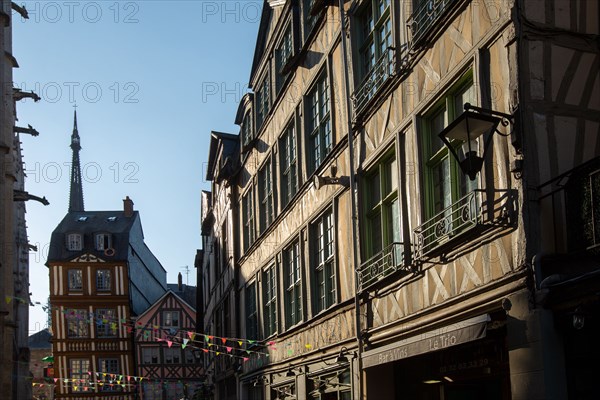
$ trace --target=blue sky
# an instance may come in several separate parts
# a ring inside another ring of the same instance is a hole
[[[167,282],[174,283],[180,271],[186,283],[185,266],[190,267],[189,284],[195,284],[194,255],[200,244],[200,192],[211,188],[204,178],[210,131],[239,132],[233,122],[238,103],[247,87],[260,16],[261,1],[150,1],[24,1],[31,18],[25,21],[15,13],[13,19],[13,53],[21,66],[14,70],[14,84],[26,91],[33,90],[43,98],[39,103],[27,100],[17,103],[18,126],[30,124],[40,132],[39,137],[21,136],[27,175],[26,190],[51,201],[47,207],[35,202],[27,202],[28,239],[40,249],[30,253],[30,277],[32,301],[45,303],[48,296],[48,271],[44,264],[51,232],[64,216],[68,208],[70,145],[74,106],[77,102],[78,124],[82,147],[81,156],[85,209],[90,210],[121,210],[124,197],[130,195],[141,215],[146,242],[168,272]],[[30,331],[45,327],[46,317],[41,306],[30,307]]]

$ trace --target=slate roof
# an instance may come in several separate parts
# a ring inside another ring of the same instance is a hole
[[[29,336],[28,341],[28,345],[30,349],[51,349],[52,345],[50,341],[52,337],[48,329],[44,329],[34,334]]]
[[[123,211],[90,211],[68,212],[52,234],[48,258],[48,262],[69,260],[83,254],[89,253],[107,260],[127,260],[129,248],[129,235],[134,222],[138,217],[138,212],[134,211],[132,217],[126,217]],[[116,253],[112,256],[108,256],[102,251],[95,250],[95,233],[108,233],[112,234],[112,246]],[[83,250],[79,251],[69,251],[66,246],[66,233],[80,233],[84,234]],[[82,217],[88,217],[85,221],[81,220]],[[113,220],[109,220],[110,217],[117,217]]]
[[[190,286],[183,283],[180,291],[178,285],[179,284],[167,284],[169,290],[176,294],[176,295],[182,299],[195,310],[196,298],[196,294],[197,290],[196,286]]]

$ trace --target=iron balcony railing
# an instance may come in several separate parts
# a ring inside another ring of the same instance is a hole
[[[355,111],[355,113],[359,113],[369,101],[373,98],[376,93],[382,86],[384,82],[394,74],[395,66],[395,49],[389,46],[383,53],[352,95],[352,99]]]
[[[399,270],[411,271],[409,267],[405,265],[404,247],[404,243],[394,242],[378,253],[364,262],[362,264],[358,272],[359,284],[359,290],[362,291],[383,278]]]
[[[412,48],[419,44],[425,38],[427,33],[440,21],[445,12],[449,9],[452,4],[457,2],[459,0],[414,0],[414,9],[413,13],[409,18],[407,22],[408,29],[410,30],[411,36]]]
[[[474,191],[469,193],[428,220],[414,230],[416,247],[416,257],[420,258],[439,248],[451,239],[477,225],[479,216],[479,204],[477,195],[478,191]]]

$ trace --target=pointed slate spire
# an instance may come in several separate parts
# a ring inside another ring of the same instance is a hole
[[[84,211],[83,193],[79,152],[81,150],[80,139],[77,126],[77,116],[75,108],[74,117],[74,123],[73,132],[71,138],[71,144],[70,146],[73,152],[72,161],[69,207],[69,212],[80,211]]]

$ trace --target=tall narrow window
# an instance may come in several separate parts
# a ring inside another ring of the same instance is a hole
[[[252,119],[252,112],[248,111],[244,116],[241,128],[242,138],[242,143],[243,147],[244,147],[250,144],[254,137]]]
[[[70,371],[70,375],[71,381],[70,383],[72,392],[79,392],[94,391],[90,386],[90,376],[88,373],[90,370],[90,359],[71,359],[69,363]]]
[[[81,234],[77,233],[72,233],[67,235],[67,249],[71,251],[81,251],[83,246],[83,239]]]
[[[317,20],[317,16],[311,14],[311,10],[315,0],[303,0],[302,6],[303,10],[303,18],[304,22],[303,26],[304,36],[304,40],[306,41],[315,26]]]
[[[302,311],[302,282],[299,251],[299,243],[295,242],[283,252],[283,266],[286,290],[285,295],[285,305],[286,327],[288,328],[301,322],[303,318]]]
[[[181,364],[181,351],[180,347],[175,347],[175,346],[170,348],[168,347],[163,347],[164,355],[164,360],[165,364]]]
[[[221,255],[220,258],[221,268],[221,272],[225,271],[229,264],[230,259],[229,255],[228,224],[228,220],[226,217],[221,229],[221,237],[222,245],[220,251]]]
[[[365,178],[365,188],[364,195],[365,199],[364,250],[365,259],[370,258],[389,248],[390,244],[400,242],[401,234],[398,198],[398,180],[396,157],[392,154],[383,158],[381,162],[368,171]]]
[[[315,296],[313,304],[314,308],[316,314],[328,308],[336,302],[336,280],[334,260],[334,240],[333,215],[331,211],[328,211],[315,221],[311,226],[312,243],[311,250],[313,269],[314,292]]]
[[[264,319],[264,336],[266,338],[276,333],[277,329],[277,296],[276,273],[275,266],[272,265],[263,271],[263,297]]]
[[[393,72],[393,65],[394,57],[392,49],[393,45],[392,26],[390,15],[390,0],[368,0],[357,15],[360,42],[358,46],[359,60],[357,89],[354,96],[358,108],[362,107],[372,97],[382,84]]]
[[[97,336],[100,338],[103,337],[117,337],[117,324],[116,309],[98,309],[95,316]]]
[[[270,109],[271,104],[270,93],[270,89],[269,76],[268,74],[259,86],[256,92],[256,128],[257,132],[261,127]]]
[[[81,269],[72,269],[68,270],[68,289],[71,291],[82,291],[83,289],[83,276],[82,278],[83,273]]]
[[[86,310],[78,309],[66,310],[65,317],[67,321],[67,336],[70,338],[89,338],[89,323],[88,314]]]
[[[293,47],[293,37],[292,26],[290,22],[286,28],[280,43],[275,52],[276,68],[276,90],[277,94],[281,91],[283,84],[290,73],[284,70],[284,68],[293,55],[294,48]]]
[[[243,223],[244,235],[243,233],[244,245],[244,250],[247,251],[254,242],[255,238],[254,211],[253,192],[251,188],[246,195],[242,199]]]
[[[425,222],[415,230],[420,253],[425,253],[441,244],[446,242],[449,238],[470,227],[474,226],[477,214],[478,200],[475,193],[479,182],[469,180],[460,170],[460,166],[450,154],[448,148],[444,146],[438,135],[446,126],[462,113],[466,102],[477,104],[470,73],[451,89],[445,95],[423,118],[423,130],[425,169],[424,168],[426,196]]]
[[[298,188],[297,153],[296,135],[294,125],[292,122],[285,131],[285,132],[280,141],[281,172],[281,191],[282,207],[285,207],[289,203],[296,193]]]
[[[246,320],[247,318],[246,327],[246,335],[248,339],[254,340],[258,339],[258,317],[257,313],[256,290],[256,284],[257,283],[253,282],[246,287],[245,296]]]
[[[314,86],[312,90],[307,97],[307,126],[309,138],[309,146],[311,153],[311,166],[310,173],[314,172],[321,164],[332,148],[332,132],[330,106],[330,97],[328,80],[326,73],[323,73]]]
[[[260,229],[261,235],[265,230],[271,224],[274,218],[273,193],[272,168],[272,163],[271,158],[269,158],[259,173],[259,179],[260,221]]]
[[[96,287],[97,291],[102,292],[110,292],[111,290],[111,271],[106,269],[96,270]]]

